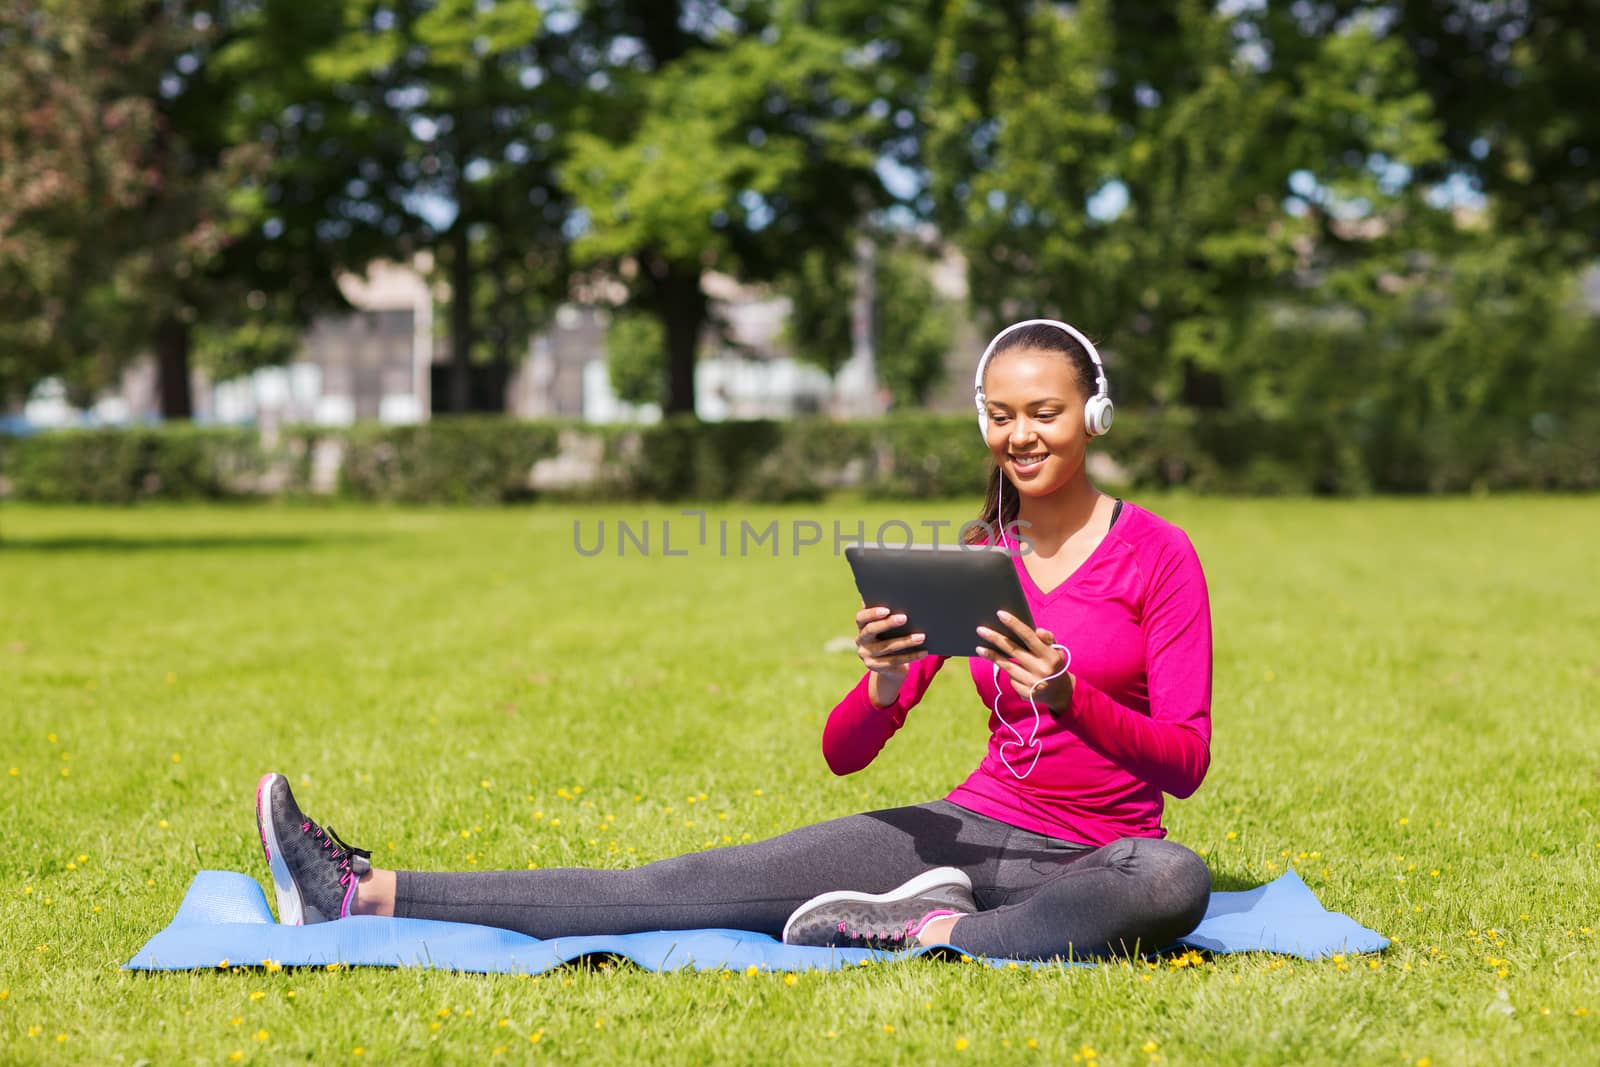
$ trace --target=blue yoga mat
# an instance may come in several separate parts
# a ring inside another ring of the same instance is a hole
[[[182,970],[275,962],[285,966],[412,966],[480,973],[538,973],[584,957],[621,956],[648,970],[703,969],[830,970],[859,964],[863,960],[903,960],[942,950],[930,946],[896,953],[788,946],[768,935],[746,931],[713,929],[538,939],[493,927],[428,920],[358,916],[311,926],[283,926],[275,922],[259,882],[235,871],[199,871],[170,925],[156,935],[124,966],[137,970]],[[1262,951],[1315,959],[1337,953],[1364,953],[1385,949],[1389,940],[1344,915],[1328,911],[1293,871],[1268,884],[1247,891],[1213,893],[1203,922],[1176,945],[1219,953]],[[1009,965],[1009,960],[985,960],[992,965]],[[1025,966],[1049,966],[1022,960]]]

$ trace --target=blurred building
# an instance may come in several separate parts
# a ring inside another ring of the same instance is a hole
[[[197,369],[192,382],[196,422],[273,427],[291,424],[341,426],[364,420],[400,424],[427,420],[433,412],[432,398],[448,379],[449,346],[442,329],[445,297],[428,284],[430,262],[425,256],[412,265],[375,262],[363,276],[347,275],[338,283],[352,310],[319,316],[307,330],[295,360],[218,383]],[[696,368],[696,412],[706,420],[781,418],[811,414],[857,415],[884,409],[887,392],[874,388],[869,319],[856,307],[857,331],[851,356],[836,376],[794,358],[785,334],[791,304],[787,298],[713,272],[703,283],[721,329],[705,331]],[[620,294],[594,293],[597,303],[563,305],[529,341],[520,361],[474,381],[474,391],[495,393],[484,405],[523,418],[566,417],[597,423],[655,421],[662,414],[655,405],[634,406],[621,401],[611,388],[605,350],[610,314],[604,302]],[[73,408],[58,383],[42,383],[15,422],[18,428],[159,421],[154,363],[146,358],[129,364],[118,386],[87,411]],[[951,343],[945,378],[930,398],[931,410],[964,410],[971,405],[970,374],[983,341],[963,314]],[[965,306],[965,264],[953,253],[934,267],[934,286],[957,307]]]

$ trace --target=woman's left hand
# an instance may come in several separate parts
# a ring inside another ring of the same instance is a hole
[[[1061,649],[1054,647],[1055,638],[1052,632],[1044,629],[1036,630],[1007,612],[999,610],[998,617],[1010,632],[1003,632],[981,626],[977,628],[977,635],[1002,650],[1003,654],[981,646],[977,647],[976,654],[997,664],[1008,675],[1017,694],[1026,700],[1032,692],[1035,703],[1057,710],[1069,707],[1074,689],[1074,677],[1063,670],[1069,663]],[[1059,677],[1043,680],[1059,672]]]

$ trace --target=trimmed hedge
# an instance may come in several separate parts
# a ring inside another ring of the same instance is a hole
[[[646,426],[590,426],[563,420],[526,421],[492,416],[441,418],[419,426],[285,429],[268,447],[254,430],[179,426],[125,430],[64,431],[0,440],[0,481],[18,499],[102,503],[333,493],[360,500],[414,503],[499,503],[540,495],[584,499],[796,501],[847,488],[872,498],[928,498],[973,495],[983,486],[990,460],[970,416],[907,414],[871,421],[808,419],[703,423],[677,417]],[[1249,416],[1168,412],[1125,413],[1112,433],[1096,446],[1117,466],[1121,487],[1184,487],[1197,492],[1257,495],[1541,489],[1583,491],[1600,490],[1600,414],[1493,424],[1446,419],[1414,429],[1326,417],[1271,421]],[[566,469],[564,480],[539,475],[542,460]]]
[[[254,429],[178,426],[123,429],[68,430],[7,439],[0,448],[0,468],[16,497],[37,501],[127,504],[145,500],[213,500],[254,494],[268,464]]]
[[[538,460],[554,457],[558,451],[559,425],[485,416],[450,417],[412,426],[358,425],[341,434],[344,447],[339,483],[342,494],[358,499],[410,503],[488,504],[517,500],[529,496],[528,474]]]

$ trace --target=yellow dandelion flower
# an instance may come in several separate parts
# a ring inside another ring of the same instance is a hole
[[[955,1039],[954,1048],[958,1051],[964,1051],[969,1047],[970,1043],[968,1039],[964,1037]]]
[[[452,1014],[452,1008],[447,1006],[438,1010],[437,1015],[441,1018],[445,1018]]]
[[[528,1035],[528,1040],[530,1043],[537,1044],[541,1042],[545,1033],[541,1028]]]
[[[244,1058],[244,1054],[242,1050],[236,1049],[230,1053],[229,1059],[233,1062],[239,1062]]]
[[[1158,1048],[1158,1044],[1153,1038],[1145,1042],[1141,1047],[1142,1051],[1148,1054],[1152,1054],[1156,1052]]]
[[[895,1033],[895,1027],[891,1024],[883,1024],[883,1032],[891,1035]]]
[[[497,1026],[501,1028],[509,1027],[510,1021],[508,1017],[502,1017],[497,1021]]]
[[[1226,840],[1236,840],[1239,834],[1235,831],[1228,831],[1226,835]]]
[[[67,1042],[69,1034],[63,1032],[56,1035],[56,1041],[59,1043]],[[1548,1009],[1545,1013],[1548,1014]]]
[[[352,1049],[352,1055],[358,1057],[364,1055],[364,1047],[360,1046],[357,1046]]]
[[[238,1016],[234,1016],[229,1019],[229,1025],[236,1026],[241,1025],[244,1021],[242,1017]]]
[[[792,986],[797,985],[799,980],[798,976],[792,973],[790,973],[785,975],[784,982],[787,986]]]
[[[594,1028],[598,1030],[604,1028],[606,1024],[606,1020],[604,1016],[597,1016],[594,1022]]]
[[[42,1027],[35,1025],[28,1028],[28,1037],[37,1037],[42,1031]]]
[[[745,974],[749,976],[753,976],[758,974],[760,969],[757,965],[752,964],[747,967]]]
[[[259,991],[253,991],[249,994],[249,998],[253,1001],[257,1001],[265,997],[266,993],[263,991],[257,990]]]
[[[258,1029],[258,1031],[253,1035],[255,1040],[259,1042],[264,1042],[268,1040],[269,1034],[267,1030],[263,1029]]]
[[[168,820],[164,819],[160,819],[158,823],[159,828],[164,829],[169,828],[170,824]]]

